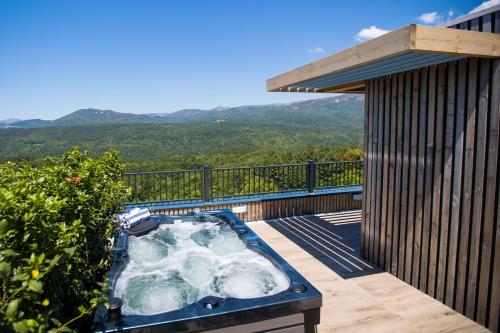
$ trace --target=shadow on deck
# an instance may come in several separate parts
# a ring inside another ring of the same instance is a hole
[[[368,275],[382,272],[382,270],[360,257],[361,212],[357,210],[353,211],[320,215],[303,216],[280,218],[266,221],[266,223],[278,231],[306,251],[344,279]]]
[[[355,333],[359,332],[382,333],[418,333],[422,332],[435,333],[454,333],[458,332],[477,333],[485,333],[490,331],[394,276],[375,267],[360,257],[360,228],[361,212],[358,210],[311,216],[301,216],[264,221],[249,222],[248,226],[323,294],[323,305],[321,309],[321,323],[318,327],[318,333]]]

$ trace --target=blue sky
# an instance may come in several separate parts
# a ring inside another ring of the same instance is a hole
[[[326,96],[322,95],[274,93],[265,92],[265,79],[359,43],[360,39],[411,23],[419,23],[423,20],[431,25],[467,13],[483,1],[420,0],[416,1],[378,1],[256,0],[208,1],[102,0],[98,1],[0,0],[0,119],[15,117],[53,119],[81,108],[93,107],[133,113],[170,112],[184,108],[203,108],[284,102]]]

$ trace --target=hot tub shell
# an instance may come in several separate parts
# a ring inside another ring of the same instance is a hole
[[[235,215],[229,210],[213,210],[202,212],[207,215],[213,215],[228,222],[248,247],[267,258],[287,276],[290,282],[289,289],[274,295],[248,299],[230,298],[206,297],[181,309],[153,315],[121,315],[118,309],[109,311],[102,305],[97,308],[94,320],[94,332],[146,332],[150,333],[163,332],[235,332],[239,333],[263,331],[281,333],[316,332],[316,326],[320,321],[320,308],[322,304],[322,294],[270,247],[265,243]],[[128,232],[121,230],[116,234],[112,268],[108,274],[110,285],[110,297],[112,297],[117,279],[129,261],[128,252]],[[176,219],[186,219],[199,217],[194,213],[175,216],[155,215],[150,218],[160,221]]]

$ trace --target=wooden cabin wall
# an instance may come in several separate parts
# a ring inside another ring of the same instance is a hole
[[[369,80],[366,87],[365,128],[365,179],[362,233],[362,255],[394,275],[458,311],[495,331],[499,331],[500,295],[500,170],[499,151],[500,87],[500,60],[469,58]],[[500,32],[500,11],[481,18],[477,18],[455,27],[481,31]]]

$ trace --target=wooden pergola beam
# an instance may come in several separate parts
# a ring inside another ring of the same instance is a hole
[[[433,62],[432,56],[437,55],[434,61],[439,62],[439,56],[476,57],[496,58],[500,56],[500,34],[436,27],[425,26],[412,24],[322,59],[277,76],[267,80],[267,91],[303,91],[322,92],[343,91],[342,86],[349,88],[350,84],[359,85],[364,66],[370,65],[370,76],[377,70],[377,63],[384,61],[385,68],[389,67],[391,59],[397,60],[401,56],[410,56],[415,55],[415,60],[418,56],[427,55],[429,59],[425,66]],[[328,78],[335,78],[337,74],[347,77],[341,84],[328,86]],[[356,71],[358,76],[354,76],[353,82],[349,82],[349,71]],[[321,82],[311,86],[311,80],[327,82],[321,87]],[[394,70],[400,71],[404,66],[404,62]],[[412,61],[407,61],[409,66]]]

